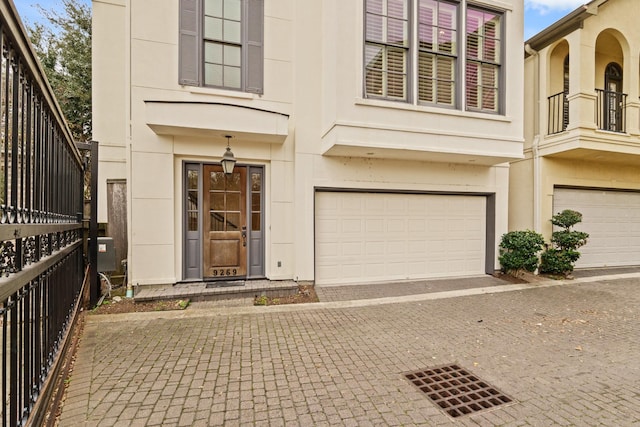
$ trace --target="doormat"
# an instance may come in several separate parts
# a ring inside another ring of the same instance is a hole
[[[234,281],[212,281],[206,282],[206,289],[213,288],[236,287],[241,286],[245,286],[246,281],[242,280],[236,280]]]
[[[514,400],[467,370],[454,364],[441,366],[403,374],[411,383],[428,396],[434,404],[448,415],[454,418],[483,411],[514,402]]]

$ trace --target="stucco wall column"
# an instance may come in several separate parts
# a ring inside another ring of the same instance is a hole
[[[627,105],[626,118],[627,122],[626,130],[628,134],[636,135],[640,135],[640,85],[638,77],[640,74],[640,58],[637,53],[637,46],[633,46],[631,52],[625,60],[625,64],[623,86],[628,94],[627,101]]]
[[[596,129],[595,116],[595,111],[597,100],[595,93],[595,40],[588,39],[583,35],[581,31],[575,31],[566,37],[569,44],[570,65],[569,76],[569,123],[567,129],[569,130],[582,127]]]

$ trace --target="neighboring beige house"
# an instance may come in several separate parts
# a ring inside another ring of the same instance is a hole
[[[590,233],[589,243],[581,249],[582,256],[576,267],[640,265],[640,88],[639,84],[640,26],[637,19],[638,0],[594,0],[576,10],[525,42],[525,81],[532,84],[525,84],[525,159],[511,163],[509,210],[509,229],[536,229],[549,239],[552,231],[550,220],[552,215],[565,209],[577,210],[583,214],[583,221],[576,229]]]
[[[126,179],[130,281],[138,286],[229,278],[314,280],[319,285],[478,275],[496,271],[498,238],[507,231],[509,162],[522,158],[523,138],[523,0],[157,0],[151,1],[93,0],[94,139],[100,142],[99,222],[107,221],[106,181]],[[232,174],[225,175],[220,162],[228,144],[237,161]]]

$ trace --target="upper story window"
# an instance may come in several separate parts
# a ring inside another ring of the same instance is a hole
[[[502,51],[503,13],[468,5],[466,0],[365,0],[364,88],[366,97],[377,98],[487,112],[501,112]]]
[[[180,0],[179,80],[180,84],[187,85],[213,87],[257,93],[263,93],[263,30],[264,0]]]
[[[598,97],[602,100],[603,118],[603,122],[599,127],[602,129],[615,132],[626,132],[625,124],[626,118],[626,94],[622,93],[622,88],[623,78],[622,69],[617,63],[610,63],[606,66],[604,79],[605,83],[605,87],[604,91],[597,91]]]
[[[366,32],[365,55],[365,69],[367,93],[374,96],[406,101],[408,95],[407,90],[407,76],[409,56],[409,18],[408,0],[366,0]]]
[[[226,87],[233,89],[241,89],[242,85],[241,71],[242,67],[242,0],[204,0],[204,84],[208,86]]]
[[[501,14],[470,7],[466,10],[466,71],[465,75],[466,89],[466,104],[468,109],[498,112],[498,93],[501,65],[500,57],[501,53]]]
[[[458,8],[456,4],[434,1],[418,1],[418,99],[428,103],[455,106],[456,96],[455,80],[457,62]]]

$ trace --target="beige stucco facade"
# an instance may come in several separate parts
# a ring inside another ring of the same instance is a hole
[[[632,11],[638,6],[634,0],[595,0],[582,7],[526,42],[525,49],[525,126],[524,159],[512,162],[510,178],[509,228],[513,230],[532,229],[540,232],[549,240],[552,229],[550,219],[554,213],[554,195],[561,189],[608,191],[622,190],[631,192],[640,190],[640,111],[638,77],[640,73],[640,28]],[[621,75],[607,77],[607,70],[617,69],[621,70]],[[566,105],[562,100],[563,92],[566,97]]]
[[[363,1],[327,0],[308,2],[284,0],[264,1],[264,91],[263,95],[203,87],[182,86],[178,82],[178,1],[156,0],[152,4],[127,0],[93,0],[94,137],[100,144],[99,222],[107,218],[106,180],[120,178],[127,179],[130,281],[137,285],[170,284],[183,280],[184,178],[184,162],[219,163],[230,135],[230,144],[239,164],[264,167],[264,276],[269,279],[315,280],[315,193],[320,189],[490,195],[495,199],[495,212],[489,225],[496,237],[490,262],[497,270],[497,240],[508,228],[509,162],[522,157],[523,123],[523,64],[521,60],[523,3],[517,0],[481,0],[474,3],[504,12],[505,63],[501,90],[504,101],[504,114],[479,113],[407,103],[368,99],[363,96]]]

